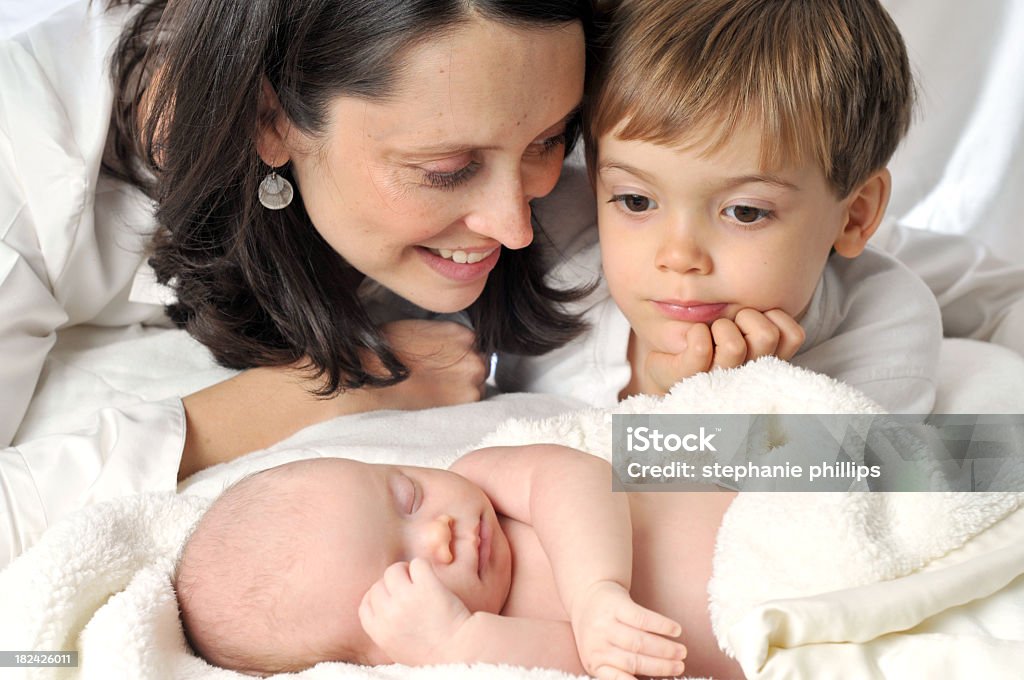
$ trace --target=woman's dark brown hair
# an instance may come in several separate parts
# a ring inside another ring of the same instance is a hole
[[[328,102],[340,95],[383,98],[393,85],[405,49],[468,20],[475,15],[516,26],[554,26],[580,20],[589,41],[592,31],[591,0],[170,0],[107,0],[107,5],[137,5],[112,57],[115,104],[105,169],[141,187],[157,204],[158,228],[150,261],[159,280],[176,290],[178,301],[167,308],[172,319],[210,349],[220,363],[233,369],[301,363],[323,380],[322,396],[350,388],[395,384],[408,375],[355,294],[363,277],[325,242],[311,223],[299,196],[286,210],[268,211],[257,203],[257,186],[268,171],[255,150],[262,78],[267,77],[291,123],[310,135],[324,131]],[[583,324],[560,306],[582,294],[546,286],[536,247],[504,251],[480,298],[468,310],[481,350],[535,355],[562,345],[579,333]],[[368,372],[365,355],[377,355],[386,374]],[[578,125],[573,125],[568,138],[575,141]],[[287,167],[277,171],[290,179]]]

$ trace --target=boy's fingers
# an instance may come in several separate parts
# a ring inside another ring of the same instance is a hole
[[[741,331],[735,323],[727,319],[718,319],[712,324],[711,329],[714,345],[714,355],[711,368],[734,368],[744,363],[747,358],[747,344]]]
[[[693,324],[686,333],[686,347],[682,353],[672,354],[653,351],[648,354],[645,365],[648,378],[664,393],[682,379],[707,371],[711,366],[714,348],[710,328],[704,324]]]
[[[779,343],[774,354],[781,359],[789,360],[797,353],[805,340],[806,334],[801,325],[790,315],[780,309],[774,309],[763,313],[780,331]]]
[[[778,348],[781,336],[781,330],[764,314],[757,310],[746,308],[737,313],[735,322],[744,336],[747,347],[747,361],[752,360],[761,356],[774,355]]]
[[[687,330],[686,337],[687,346],[684,355],[689,357],[696,369],[694,373],[706,371],[710,369],[714,351],[714,344],[710,327],[702,323],[695,323]]]

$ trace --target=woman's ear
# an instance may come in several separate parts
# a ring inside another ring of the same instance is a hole
[[[262,161],[271,168],[277,168],[290,161],[290,155],[286,142],[289,125],[287,117],[283,111],[275,91],[268,79],[264,75],[262,82],[258,113],[259,127],[256,141],[257,151]]]
[[[877,230],[881,223],[885,213],[891,192],[891,174],[887,168],[883,168],[873,174],[847,197],[846,222],[834,244],[835,251],[844,257],[853,258],[861,254],[870,238]]]

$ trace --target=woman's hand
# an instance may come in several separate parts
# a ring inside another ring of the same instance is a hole
[[[187,419],[186,440],[179,469],[179,481],[199,470],[274,444],[304,427],[336,417],[381,409],[413,410],[479,401],[489,368],[483,357],[475,351],[475,336],[472,330],[452,322],[409,320],[387,324],[382,330],[411,373],[402,383],[384,388],[363,388],[346,390],[327,400],[310,393],[309,371],[301,366],[278,366],[249,369],[226,381],[210,386],[183,399]]]
[[[484,393],[484,384],[489,374],[489,364],[475,348],[476,337],[474,331],[458,323],[446,321],[412,320],[400,320],[383,325],[382,331],[399,358],[410,370],[410,376],[401,383],[388,387],[369,390],[379,402],[376,407],[409,410],[446,406],[479,401]]]
[[[735,320],[719,319],[709,326],[702,323],[695,323],[686,331],[686,348],[679,354],[651,352],[645,361],[646,380],[641,382],[647,393],[666,394],[679,380],[716,368],[734,368],[760,357],[770,355],[786,360],[792,359],[803,343],[806,335],[799,323],[783,310],[775,309],[763,312],[746,307],[738,313]]]
[[[681,675],[684,669],[685,645],[667,638],[677,637],[681,631],[680,625],[675,621],[635,603],[622,585],[611,581],[600,581],[592,585],[574,603],[571,614],[573,630],[581,662],[587,673],[601,680],[622,680],[640,675],[657,677]]]

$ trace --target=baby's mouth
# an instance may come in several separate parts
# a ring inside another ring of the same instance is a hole
[[[491,529],[485,520],[485,516],[481,515],[477,530],[479,539],[478,554],[478,577],[481,578],[485,567],[489,560],[491,549]]]

